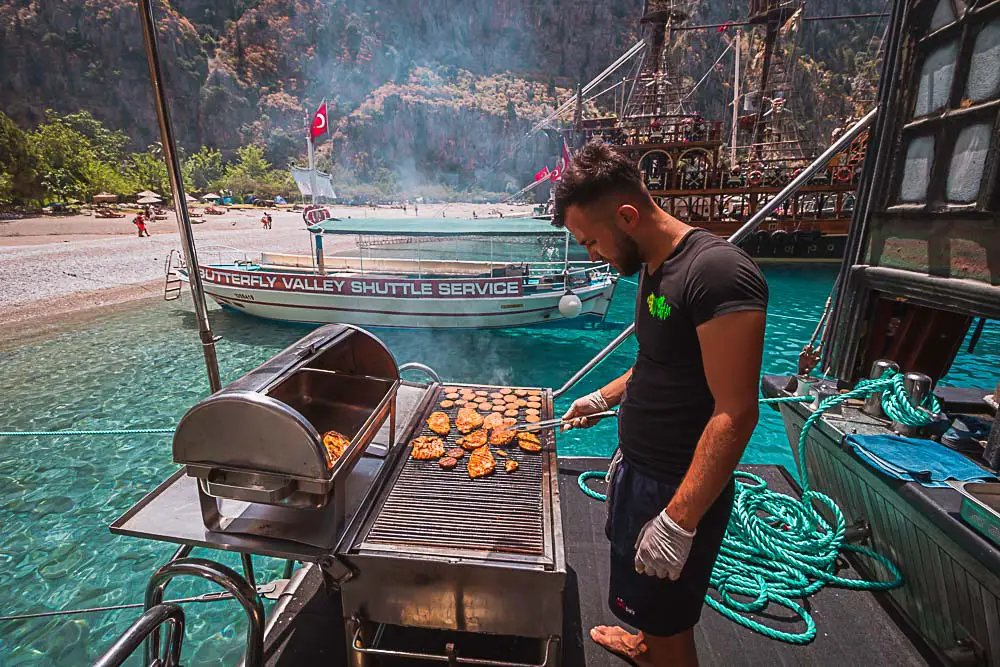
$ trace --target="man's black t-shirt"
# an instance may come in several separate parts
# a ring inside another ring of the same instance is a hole
[[[639,347],[636,361],[621,402],[619,417],[619,437],[624,458],[651,476],[665,482],[679,483],[691,463],[696,445],[714,409],[714,400],[706,380],[696,327],[715,317],[736,311],[767,310],[768,287],[758,267],[743,250],[703,229],[694,229],[683,238],[668,258],[650,275],[645,266],[641,272],[635,319]]]

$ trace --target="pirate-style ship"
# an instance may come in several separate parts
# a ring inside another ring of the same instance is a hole
[[[742,24],[758,31],[762,46],[752,65],[755,81],[741,95],[739,65],[739,33],[732,39],[736,72],[731,121],[710,120],[687,108],[692,89],[684,89],[665,42],[689,18],[673,0],[650,0],[640,22],[645,26],[646,49],[636,76],[621,83],[630,87],[615,115],[585,119],[578,112],[572,133],[578,144],[598,136],[635,160],[653,197],[663,208],[680,219],[728,237],[820,153],[800,138],[789,101],[791,48],[783,39],[803,17],[804,0],[750,0],[748,17]],[[758,260],[799,261],[838,261],[843,255],[861,165],[867,145],[866,131],[783,205],[741,246]],[[847,118],[845,127],[857,118]]]

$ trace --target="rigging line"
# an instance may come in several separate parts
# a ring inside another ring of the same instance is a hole
[[[679,113],[684,103],[700,86],[715,69],[715,68],[723,58],[733,47],[733,42],[732,41],[703,76],[695,85],[678,103],[671,115]]]
[[[598,93],[589,97],[585,98],[583,102],[584,104],[593,100],[609,92],[615,88],[622,85],[624,82],[624,80],[618,82]]]
[[[852,20],[870,18],[877,18],[888,17],[889,13],[862,13],[858,14],[833,15],[829,16],[810,16],[801,18],[804,21],[817,21]],[[671,31],[685,31],[714,28],[742,27],[754,24],[748,21],[730,21],[730,22],[711,24],[703,24],[688,26],[680,26],[672,28]]]

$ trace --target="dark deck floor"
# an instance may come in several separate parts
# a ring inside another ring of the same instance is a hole
[[[731,622],[707,607],[695,632],[701,665],[868,665],[903,666],[937,664],[918,647],[871,593],[826,588],[806,603],[818,627],[817,639],[809,646],[792,646],[765,638]],[[603,533],[605,504],[588,498],[577,489],[577,476],[581,471],[606,468],[607,459],[560,459],[560,483],[565,545],[570,572],[567,583],[562,665],[569,667],[590,667],[617,666],[626,664],[594,644],[586,631],[593,625],[618,623],[606,606],[608,544]],[[338,599],[324,594],[319,572],[312,569],[268,635],[266,646],[267,665],[344,665],[345,650]],[[753,472],[765,478],[773,490],[795,493],[780,469],[772,466],[749,466]],[[802,629],[793,619],[778,617],[766,621],[789,632]],[[444,639],[436,634],[427,644],[421,648],[442,652]],[[526,657],[490,651],[480,654],[522,660]],[[461,640],[457,642],[466,655],[478,651]]]

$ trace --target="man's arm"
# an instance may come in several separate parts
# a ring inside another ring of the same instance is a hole
[[[609,383],[600,389],[600,392],[609,407],[613,407],[619,404],[624,393],[626,384],[632,373],[632,367],[622,375]]]
[[[729,481],[758,421],[758,385],[762,361],[766,314],[762,311],[739,311],[713,318],[697,327],[706,378],[715,402],[715,409],[698,442],[692,462],[665,512],[682,528],[693,531]]]

